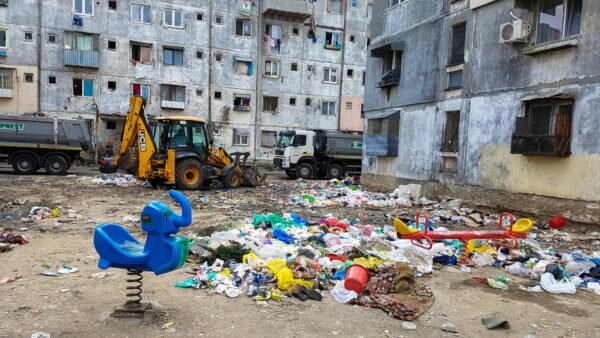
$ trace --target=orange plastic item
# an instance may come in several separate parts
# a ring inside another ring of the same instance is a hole
[[[369,274],[367,269],[361,265],[357,264],[353,264],[346,269],[346,273],[345,277],[344,286],[347,290],[355,291],[359,296],[363,291],[369,279]]]

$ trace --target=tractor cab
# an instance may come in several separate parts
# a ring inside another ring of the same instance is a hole
[[[206,124],[204,120],[196,118],[183,116],[175,116],[173,117],[160,117],[156,119],[156,124],[153,125],[154,141],[159,151],[157,155],[167,155],[168,149],[175,149],[177,158],[186,157],[196,154],[202,162],[208,160],[209,150],[209,139],[205,128]]]

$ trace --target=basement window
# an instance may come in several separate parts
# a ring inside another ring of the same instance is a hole
[[[571,154],[570,149],[572,116],[575,102],[571,99],[539,99],[526,102],[526,109],[525,116],[521,117],[517,117],[515,129],[511,142],[511,154],[566,157]]]
[[[443,139],[440,150],[444,152],[459,152],[459,129],[460,115],[460,111],[447,111],[445,118],[445,126],[444,130]]]
[[[398,155],[398,141],[400,117],[400,112],[396,112],[386,117],[368,119],[367,124],[367,132],[366,155],[371,156],[394,157]]]

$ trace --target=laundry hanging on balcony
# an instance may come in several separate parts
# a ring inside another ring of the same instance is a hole
[[[72,21],[72,25],[74,26],[78,26],[82,27],[83,25],[83,19],[82,17],[78,15],[74,15]]]

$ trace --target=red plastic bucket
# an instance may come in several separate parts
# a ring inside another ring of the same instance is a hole
[[[555,229],[561,228],[565,226],[565,219],[561,216],[554,216],[549,222],[549,224],[550,228]]]
[[[353,264],[346,269],[345,279],[344,284],[345,289],[354,291],[360,295],[363,291],[369,279],[369,274],[367,269],[361,265],[357,264]]]

